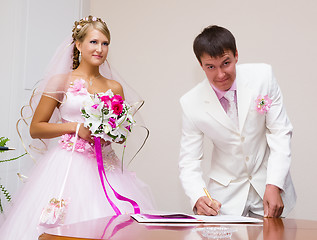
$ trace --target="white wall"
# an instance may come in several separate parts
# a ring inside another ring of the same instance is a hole
[[[181,113],[178,101],[179,97],[200,81],[204,76],[192,52],[192,43],[194,38],[205,27],[211,24],[217,24],[229,28],[236,37],[240,57],[239,62],[264,62],[272,64],[276,76],[284,94],[285,104],[290,118],[294,126],[294,132],[292,145],[293,161],[291,170],[298,196],[297,206],[289,217],[317,219],[317,208],[315,202],[317,196],[316,177],[317,164],[315,155],[317,127],[316,99],[314,91],[317,87],[315,70],[317,51],[316,47],[317,39],[316,29],[317,15],[317,2],[313,0],[300,1],[294,0],[274,0],[260,1],[246,0],[236,1],[202,0],[191,1],[165,0],[140,0],[126,1],[94,0],[91,4],[91,13],[102,18],[108,23],[112,36],[109,59],[121,74],[140,94],[147,102],[141,111],[146,124],[151,132],[149,141],[130,168],[137,171],[138,176],[148,183],[152,188],[160,209],[174,211],[190,211],[188,200],[184,194],[178,179],[178,156],[181,125]]]

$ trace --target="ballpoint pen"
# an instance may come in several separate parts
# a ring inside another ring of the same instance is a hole
[[[3,146],[0,146],[0,150],[15,150],[15,148],[11,148]]]

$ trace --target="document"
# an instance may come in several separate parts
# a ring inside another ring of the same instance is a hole
[[[264,222],[260,219],[248,217],[229,215],[208,216],[198,215],[190,215],[182,213],[172,213],[168,214],[164,213],[165,214],[132,214],[131,217],[140,223],[193,223],[197,224],[208,223],[262,223]]]

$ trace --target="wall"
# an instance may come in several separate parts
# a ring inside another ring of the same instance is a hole
[[[317,2],[313,0],[300,1],[290,0],[273,1],[275,0],[259,1],[246,0],[238,1],[201,0],[192,1],[164,0],[159,1],[147,0],[122,1],[96,0],[91,2],[91,12],[95,15],[103,18],[108,24],[112,34],[109,58],[112,63],[121,74],[140,94],[146,101],[142,111],[143,119],[151,132],[149,141],[129,168],[137,172],[138,176],[151,185],[160,210],[190,212],[188,200],[184,194],[178,179],[178,157],[181,126],[181,113],[178,98],[200,81],[204,76],[192,52],[192,43],[194,38],[205,27],[211,24],[221,25],[230,29],[237,39],[240,63],[253,62],[265,62],[271,64],[283,92],[286,108],[294,127],[294,132],[292,145],[293,159],[291,170],[298,196],[297,205],[289,217],[317,219],[317,208],[314,200],[317,196],[316,175],[317,164],[314,150],[316,142],[315,137],[317,133],[314,89],[317,87],[315,71],[316,66],[317,40],[315,25],[317,18]],[[210,146],[206,144],[206,159],[210,154]],[[204,168],[208,168],[208,162],[204,162]]]

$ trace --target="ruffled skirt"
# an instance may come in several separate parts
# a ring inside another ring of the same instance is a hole
[[[52,198],[58,198],[60,194],[67,170],[68,163],[72,159],[64,190],[61,197],[68,202],[63,224],[67,224],[114,215],[116,214],[107,200],[104,192],[98,172],[96,157],[89,157],[86,153],[72,152],[57,145],[57,147],[47,152],[38,162],[34,168],[30,178],[21,191],[17,196],[13,198],[12,207],[6,214],[7,217],[0,229],[0,239],[11,240],[36,239],[46,229],[38,224],[43,208],[47,206],[49,202]],[[137,202],[142,212],[154,209],[153,199],[148,186],[139,180],[134,173],[126,170],[122,173],[120,161],[116,156],[111,148],[111,144],[103,148],[103,159],[107,177],[112,187],[120,194]],[[122,214],[129,213],[133,213],[133,208],[131,204],[117,199],[106,183],[106,190],[109,196],[114,203],[120,210]]]

